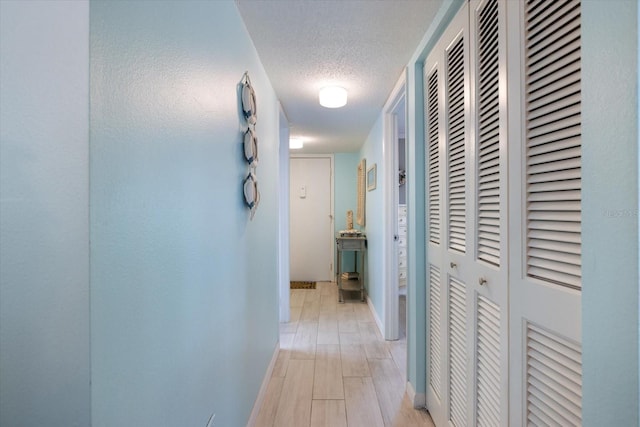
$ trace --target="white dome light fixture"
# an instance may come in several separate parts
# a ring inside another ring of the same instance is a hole
[[[327,86],[320,89],[319,94],[319,104],[327,108],[339,108],[344,106],[347,102],[347,91],[345,88],[338,86]]]
[[[292,149],[299,149],[303,148],[303,140],[300,138],[290,138],[289,143],[289,148]]]

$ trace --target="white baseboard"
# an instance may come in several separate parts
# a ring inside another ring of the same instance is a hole
[[[381,321],[369,296],[367,296],[367,304],[372,314],[380,332],[383,337],[385,336],[384,331],[384,327],[382,321]]]
[[[265,398],[269,382],[272,376],[273,370],[279,354],[280,345],[279,340],[276,344],[272,358],[269,364],[262,383],[247,424],[247,427],[252,427],[255,425],[259,413]]]
[[[413,404],[413,408],[426,408],[426,394],[423,393],[417,394],[411,383],[407,381],[406,391],[410,400]]]

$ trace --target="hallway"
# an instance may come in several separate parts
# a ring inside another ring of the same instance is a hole
[[[316,290],[290,290],[291,323],[281,324],[280,333],[281,348],[256,425],[260,427],[313,426],[349,427],[400,426],[434,426],[427,412],[413,409],[405,392],[406,350],[406,337],[394,342],[385,342],[367,305],[357,302],[337,303],[337,286],[330,282],[318,282]]]

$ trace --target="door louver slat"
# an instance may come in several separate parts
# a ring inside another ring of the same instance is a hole
[[[478,259],[496,266],[500,266],[500,227],[499,222],[492,219],[500,217],[500,189],[499,98],[498,13],[498,2],[494,0],[486,3],[478,15],[479,46],[478,50],[479,64],[476,74],[479,88],[478,99],[478,137],[476,146],[477,154],[477,225],[476,247]]]
[[[578,175],[581,171],[576,168],[569,171],[555,172],[554,175],[548,175],[544,176],[536,175],[529,180],[529,192],[532,194],[539,193],[550,193],[554,191],[573,191],[575,190],[580,191],[580,178]],[[545,178],[555,179],[556,181],[549,182]]]
[[[581,134],[580,5],[578,0],[565,0],[553,2],[528,1],[526,5],[526,47],[526,121],[527,243],[527,276],[577,289],[581,289]]]
[[[466,185],[465,172],[465,136],[464,75],[464,47],[463,38],[459,38],[446,54],[447,70],[446,74],[448,95],[447,110],[447,146],[448,180],[449,236],[448,243],[450,249],[463,253],[466,249],[466,210],[465,189]]]
[[[582,402],[581,395],[582,382],[581,349],[579,345],[569,341],[541,328],[529,323],[527,327],[527,373],[526,377],[527,393],[527,419],[530,425],[546,425],[577,426],[581,425]]]
[[[577,233],[564,233],[560,231],[536,230],[531,233],[534,239],[530,248],[542,247],[540,248],[548,247],[552,247],[555,245],[567,250],[571,248],[573,249],[569,252],[580,254],[579,247],[581,242],[579,236],[574,235]]]
[[[535,89],[532,84],[530,87],[532,95],[530,99],[530,106],[532,111],[536,111],[534,117],[543,116],[560,108],[565,104],[579,103],[580,99],[578,95],[574,95],[579,86],[572,78],[570,72],[575,70],[568,68],[563,69],[570,75],[560,77],[553,74],[552,78],[560,78],[552,82],[547,82],[550,78],[542,82],[538,82],[540,89]],[[558,98],[564,99],[559,103]],[[571,68],[578,68],[576,66]]]
[[[536,242],[536,246],[532,246],[532,248],[537,248],[544,249],[552,251],[568,253],[580,254],[580,245],[571,243],[559,242],[555,242],[552,240],[541,240],[540,242]]]
[[[428,83],[426,97],[425,119],[426,125],[426,140],[428,144],[428,163],[427,167],[428,173],[428,213],[429,241],[437,246],[440,242],[440,178],[439,155],[439,134],[438,111],[438,81],[437,70],[434,70],[428,78]]]
[[[476,425],[491,427],[500,425],[500,368],[499,364],[500,358],[500,308],[491,301],[479,295],[477,310],[477,364],[476,368],[477,382]]]
[[[462,427],[466,425],[466,404],[467,400],[466,393],[467,386],[466,371],[466,333],[467,329],[466,324],[466,288],[464,283],[450,276],[449,283],[449,344],[450,360],[449,379],[450,385],[449,408],[449,417],[454,426]]]
[[[564,130],[564,134],[562,135],[555,134],[554,136],[559,136],[556,143],[552,145],[547,144],[555,140],[551,139],[536,138],[536,144],[531,144],[529,148],[529,154],[535,156],[562,150],[569,149],[580,143],[579,137],[574,136],[575,134],[575,130],[571,128]]]

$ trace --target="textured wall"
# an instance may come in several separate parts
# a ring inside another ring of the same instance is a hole
[[[377,164],[377,185],[375,190],[366,192],[365,230],[367,235],[367,292],[379,318],[384,325],[384,276],[383,272],[384,260],[383,232],[384,192],[384,168],[382,156],[383,128],[383,114],[381,113],[371,129],[369,134],[360,152],[360,158],[366,158],[366,169],[369,169],[372,165]]]
[[[1,1],[0,7],[0,255],[0,426],[12,427],[44,425],[53,426],[90,426],[89,314],[88,133],[89,77],[89,5],[87,1],[45,1],[11,2]]]
[[[93,427],[130,426],[204,426],[214,412],[216,426],[245,426],[278,338],[277,236],[278,102],[233,1],[92,1],[91,6],[91,238]],[[254,221],[250,221],[241,196],[241,181],[248,170],[242,154],[240,132],[245,127],[238,105],[238,84],[247,69],[257,92],[260,162],[257,171],[262,199]]]
[[[352,210],[354,217],[354,228],[358,227],[355,221],[357,208],[357,167],[360,159],[358,153],[334,153],[334,231],[337,232],[347,228],[346,219],[346,214],[347,210]],[[344,271],[352,271],[354,268],[354,252],[346,252],[343,256],[343,267]]]
[[[360,159],[358,153],[334,153],[334,196],[335,216],[334,227],[336,232],[346,229],[346,214],[347,210],[352,210],[354,214],[354,227],[356,227],[355,218],[356,214],[357,184],[357,167]]]
[[[637,28],[638,4],[636,0],[618,0],[607,2],[582,1],[582,115],[583,185],[582,199],[583,287],[582,303],[583,359],[583,420],[585,426],[622,425],[627,426],[638,425],[638,225],[638,120]]]

